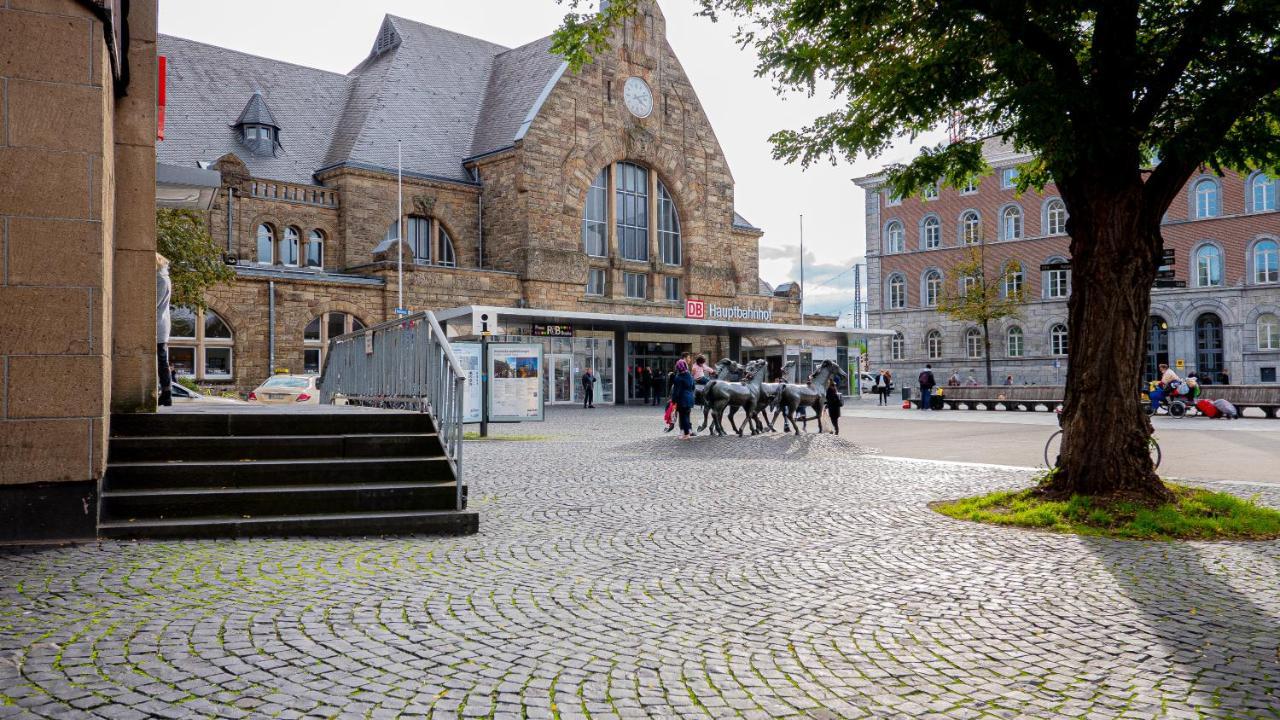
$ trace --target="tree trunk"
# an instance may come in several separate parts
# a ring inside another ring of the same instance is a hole
[[[1062,418],[1063,438],[1059,467],[1045,487],[1045,492],[1059,497],[1075,494],[1135,496],[1153,501],[1168,499],[1169,493],[1155,473],[1149,451],[1150,422],[1139,404],[1139,386],[1145,353],[1150,297],[1161,248],[1160,215],[1144,211],[1140,178],[1126,184],[1059,184],[1064,196],[1069,198],[1072,263],[1070,296],[1068,304],[1068,349],[1070,357]]]
[[[991,348],[989,337],[989,320],[984,318],[982,324],[983,330],[984,353],[986,376],[986,386],[993,386]]]

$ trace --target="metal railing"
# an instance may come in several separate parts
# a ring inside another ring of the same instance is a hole
[[[339,396],[349,404],[430,413],[435,421],[439,438],[456,478],[458,511],[463,507],[462,443],[463,435],[463,395],[466,376],[434,314],[428,311],[418,313],[354,331],[331,339],[320,379],[321,403],[331,404]]]

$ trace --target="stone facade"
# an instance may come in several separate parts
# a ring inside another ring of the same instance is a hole
[[[134,0],[116,24],[127,24],[128,46],[117,48],[101,12],[86,2],[26,0],[0,6],[0,188],[0,512],[0,540],[94,536],[96,483],[104,471],[110,412],[155,409],[155,274],[156,1]],[[117,70],[128,68],[127,87]]]
[[[1067,321],[1066,298],[1048,298],[1047,274],[1039,269],[1044,262],[1070,259],[1068,235],[1050,232],[1048,206],[1058,195],[1053,185],[1018,196],[1013,189],[1001,187],[1000,171],[1030,159],[990,142],[986,153],[994,174],[983,177],[973,193],[942,187],[936,199],[905,198],[892,205],[879,175],[857,180],[866,192],[866,224],[870,326],[898,332],[903,336],[902,354],[895,357],[890,338],[872,340],[870,347],[872,362],[912,378],[927,361],[945,378],[955,371],[985,381],[984,359],[969,356],[965,337],[970,328],[925,305],[925,277],[932,269],[944,273],[965,257],[960,218],[969,210],[979,213],[987,271],[996,274],[1012,260],[1024,266],[1026,303],[1019,317],[992,323],[991,346],[995,382],[1012,375],[1016,384],[1055,384],[1065,380],[1068,357],[1052,352],[1051,328]],[[1254,207],[1250,191],[1255,176],[1229,172],[1218,178],[1207,171],[1189,180],[1182,196],[1167,213],[1162,231],[1165,248],[1175,251],[1174,279],[1187,282],[1185,288],[1153,289],[1151,315],[1168,348],[1149,352],[1148,364],[1182,362],[1182,373],[1205,372],[1217,346],[1222,364],[1207,371],[1219,381],[1223,372],[1234,383],[1275,382],[1280,350],[1259,336],[1259,317],[1280,314],[1280,283],[1259,281],[1253,260],[1257,242],[1280,238],[1280,214],[1272,208]],[[1220,281],[1203,286],[1197,271],[1197,253],[1210,245],[1218,251]],[[1217,212],[1210,217],[1195,218],[1196,187],[1205,179],[1215,183]],[[1004,239],[1002,213],[1011,206],[1022,210],[1022,237]],[[933,216],[940,220],[941,247],[925,250],[923,224]],[[896,275],[905,279],[906,307],[890,308],[889,281]],[[1023,331],[1023,356],[1010,356],[1007,332],[1015,326]],[[904,232],[904,252],[893,252],[889,244],[891,223],[900,223]],[[929,357],[926,334],[937,330],[942,334],[942,357]],[[1215,317],[1221,323],[1220,342],[1206,329]]]
[[[509,147],[465,161],[469,182],[430,176],[407,169],[403,176],[403,215],[429,218],[434,248],[443,231],[452,242],[456,267],[414,262],[405,252],[405,305],[412,310],[435,310],[471,304],[631,315],[684,317],[684,297],[772,311],[775,323],[798,323],[799,299],[759,294],[758,243],[763,231],[735,221],[733,176],[691,84],[665,38],[665,21],[655,2],[641,2],[640,15],[618,30],[610,49],[581,71],[557,73],[524,133]],[[235,153],[218,160],[225,184],[207,217],[212,237],[240,260],[236,284],[210,292],[209,304],[235,332],[233,376],[213,385],[243,393],[260,383],[273,369],[302,367],[304,326],[321,313],[339,309],[370,325],[393,317],[397,294],[395,248],[383,242],[397,213],[396,169],[346,163],[316,169],[311,185],[253,176]],[[618,243],[616,176],[609,173],[608,256],[595,258],[584,251],[583,220],[587,190],[599,172],[623,161],[645,168],[652,209],[660,182],[670,194],[678,214],[682,253],[679,264],[662,263],[656,214],[651,211],[648,224],[649,261],[623,260]],[[308,269],[258,263],[256,233],[263,223],[271,227],[278,242],[285,228],[296,227],[304,243],[314,229],[324,233],[324,267]],[[642,119],[625,109],[621,86],[629,77],[643,78],[653,93],[653,112]],[[629,271],[647,276],[646,300],[626,297],[624,276]],[[607,278],[603,295],[587,295],[588,269],[604,269]],[[728,342],[712,335],[695,345],[721,354]],[[666,277],[679,278],[679,298],[665,298]],[[268,330],[269,289],[275,291],[275,327]],[[813,318],[813,325],[831,325],[831,319]]]

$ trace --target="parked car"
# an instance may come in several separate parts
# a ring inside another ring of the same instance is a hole
[[[249,394],[248,401],[266,404],[319,404],[318,375],[274,375]]]
[[[859,372],[859,389],[860,395],[865,395],[872,394],[876,379],[876,373],[864,372]]]
[[[171,395],[175,403],[202,402],[239,404],[244,402],[239,399],[205,395],[190,389],[177,383],[171,384]]]

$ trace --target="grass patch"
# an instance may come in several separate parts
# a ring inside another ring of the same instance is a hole
[[[474,431],[466,431],[463,435],[463,440],[492,441],[537,441],[548,440],[553,437],[549,435],[537,435],[533,434],[521,435],[491,435],[487,437],[481,437],[479,433]]]
[[[981,496],[931,504],[934,510],[952,518],[992,524],[1025,527],[1058,532],[1126,539],[1157,540],[1262,540],[1280,538],[1280,511],[1259,505],[1256,498],[1242,499],[1232,495],[1166,483],[1175,498],[1173,502],[1152,506],[1130,501],[1076,495],[1064,501],[1042,497],[1035,488],[1019,491],[1003,491]]]

